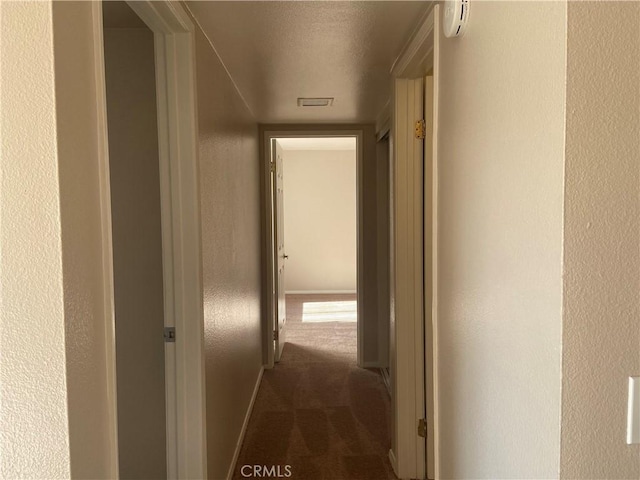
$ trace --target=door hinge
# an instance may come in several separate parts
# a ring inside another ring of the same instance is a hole
[[[418,436],[425,438],[427,437],[427,423],[426,419],[422,418],[424,419],[419,419],[418,423],[418,427],[417,432],[418,430]]]
[[[270,172],[275,172],[276,170],[276,163],[274,162],[270,162],[270,167],[269,165]]]
[[[415,138],[418,139],[425,139],[426,133],[426,124],[424,119],[423,119],[416,121],[415,128]]]
[[[176,341],[176,331],[175,327],[164,327],[164,339],[165,343],[172,343]]]
[[[277,329],[273,331],[273,340],[276,341],[279,339],[279,334]]]

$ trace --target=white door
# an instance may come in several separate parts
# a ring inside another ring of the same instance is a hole
[[[272,158],[275,164],[275,171],[272,175],[274,198],[274,233],[275,257],[274,261],[275,269],[274,293],[275,317],[273,337],[274,337],[274,361],[279,362],[285,342],[284,333],[284,328],[286,320],[285,280],[285,267],[287,256],[285,252],[284,231],[284,219],[283,164],[282,149],[278,142],[274,140],[274,146]]]
[[[439,5],[435,5],[432,11],[421,26],[419,35],[414,35],[407,50],[396,63],[393,102],[392,144],[393,184],[392,224],[393,232],[391,257],[393,315],[391,319],[392,347],[390,360],[392,383],[394,434],[390,455],[397,477],[418,479],[439,478],[438,464],[437,341],[437,187],[437,140],[439,48]],[[426,76],[415,77],[420,71]]]
[[[438,478],[439,474],[436,462],[438,455],[437,423],[438,419],[438,411],[436,390],[437,379],[437,269],[438,175],[437,150],[439,55],[439,33],[440,29],[438,8],[436,7],[434,21],[433,70],[425,79],[424,106],[425,130],[424,159],[424,297],[425,326],[424,330],[425,342],[425,407],[426,429],[425,453],[426,465],[426,479]]]

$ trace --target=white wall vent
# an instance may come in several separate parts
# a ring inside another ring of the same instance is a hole
[[[334,98],[308,98],[300,97],[296,100],[299,107],[327,107],[333,105]]]

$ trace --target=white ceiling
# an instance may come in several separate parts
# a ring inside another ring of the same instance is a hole
[[[403,46],[431,2],[425,1],[190,1],[186,4],[211,41],[257,120],[262,123],[345,122],[373,123],[388,100],[390,83],[389,71]],[[332,107],[297,107],[297,97],[335,97]]]
[[[316,137],[314,138],[280,138],[276,140],[284,150],[355,150],[356,148],[356,137]]]

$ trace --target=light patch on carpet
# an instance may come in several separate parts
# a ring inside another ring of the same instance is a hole
[[[331,301],[329,302],[304,302],[303,307],[302,322],[316,323],[323,322],[357,322],[357,301]]]

